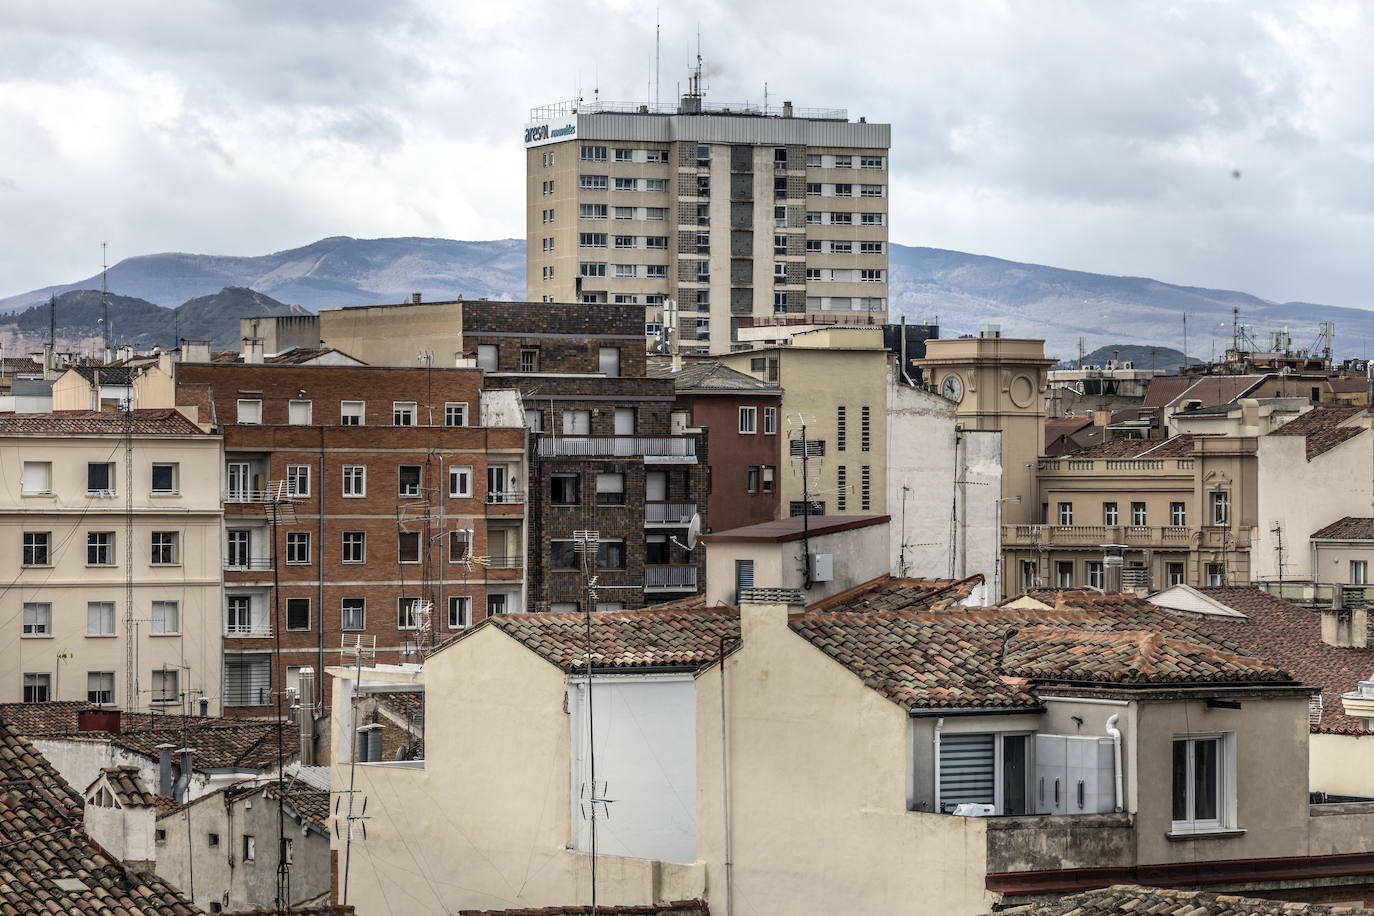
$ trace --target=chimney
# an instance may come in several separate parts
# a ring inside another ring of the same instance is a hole
[[[785,118],[791,118],[794,116],[793,111],[793,103],[790,101],[784,101],[783,106],[783,112],[782,116]]]
[[[175,365],[171,353],[167,351],[160,351],[158,354],[158,361],[157,363],[159,370],[170,378],[175,378]]]
[[[130,360],[133,356],[133,347],[129,344],[124,344],[117,348],[116,353],[116,358],[121,361],[125,361]]]
[[[208,716],[209,706],[209,699],[205,697],[201,697],[198,701],[200,716],[204,717]]]
[[[182,342],[180,360],[184,362],[199,363],[207,363],[211,361],[211,340],[203,338],[184,338]]]
[[[188,796],[193,773],[192,757],[193,749],[185,747],[178,750],[180,761],[180,772],[173,788],[173,796],[178,803],[184,803]]]
[[[307,766],[315,766],[314,753],[314,696],[315,692],[313,667],[303,667],[299,673],[298,688],[299,718],[300,764]]]
[[[242,355],[244,363],[251,364],[260,364],[264,362],[264,342],[262,338],[244,338],[243,342]]]
[[[172,764],[172,752],[175,746],[169,742],[155,746],[159,753],[159,777],[158,794],[165,797],[172,797],[173,793]]]
[[[1363,586],[1346,586],[1336,585],[1338,600],[1332,608],[1321,609],[1321,634],[1323,642],[1334,647],[1345,648],[1366,648],[1368,643],[1367,626],[1367,610],[1365,606]]]
[[[804,609],[805,600],[801,591],[796,589],[752,587],[741,589],[738,600],[740,617],[741,639],[748,640],[752,635],[785,628],[788,614],[800,612]]]
[[[1123,566],[1122,547],[1118,545],[1103,545],[1105,553],[1104,558],[1104,591],[1108,594],[1116,594],[1122,592],[1122,574]]]

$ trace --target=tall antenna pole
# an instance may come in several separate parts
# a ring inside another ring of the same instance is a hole
[[[812,588],[812,572],[809,548],[809,518],[810,514],[809,485],[809,445],[807,438],[805,421],[801,424],[802,442],[803,498],[802,507],[803,580],[803,587],[808,590]]]
[[[660,20],[659,11],[656,7],[656,23],[655,46],[654,71],[654,102],[656,111],[660,101],[660,94],[659,90],[660,82],[661,27]]]
[[[50,294],[50,326],[49,345],[52,352],[55,353],[55,294]]]
[[[1184,371],[1186,373],[1190,365],[1187,340],[1187,315],[1186,311],[1183,315],[1183,340],[1185,361],[1184,364]]]
[[[110,360],[112,342],[110,330],[108,289],[107,284],[107,243],[102,240],[102,295],[101,299],[102,317],[103,362],[107,364]]]
[[[133,610],[133,533],[134,523],[133,488],[133,451],[132,402],[126,402],[124,420],[125,482],[125,602],[126,674],[126,696],[125,711],[132,714],[136,708],[136,668],[135,655],[136,633]]]

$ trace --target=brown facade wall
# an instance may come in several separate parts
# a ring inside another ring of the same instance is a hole
[[[791,467],[781,459],[783,437],[778,424],[782,423],[780,395],[684,395],[679,397],[677,407],[690,411],[692,426],[708,429],[711,444],[710,489],[703,518],[709,520],[709,531],[722,531],[776,519],[779,511],[780,474],[791,473]],[[774,467],[773,492],[763,492],[761,481],[757,492],[749,492],[748,477],[750,467]],[[739,433],[739,407],[752,406],[756,408],[756,434]],[[774,434],[764,433],[764,410],[769,407],[778,411]]]

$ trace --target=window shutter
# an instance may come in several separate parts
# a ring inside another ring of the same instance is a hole
[[[994,754],[995,740],[993,734],[942,734],[940,742],[940,788],[939,811],[947,813],[960,803],[995,804],[995,763]]]
[[[740,597],[740,593],[743,589],[754,587],[754,562],[750,560],[737,560],[735,565],[736,575],[736,603],[738,604]]]

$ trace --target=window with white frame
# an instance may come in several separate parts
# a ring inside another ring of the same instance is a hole
[[[1186,507],[1184,502],[1170,502],[1170,526],[1186,526]]]
[[[471,554],[472,541],[470,529],[457,529],[449,532],[448,560],[452,563],[465,562],[470,558]]]
[[[51,673],[25,672],[23,676],[23,690],[22,701],[26,703],[33,703],[48,702],[51,698]]]
[[[1208,586],[1217,587],[1226,585],[1226,576],[1225,565],[1221,563],[1207,563],[1205,572]]]
[[[179,561],[179,533],[174,531],[155,531],[151,533],[150,554],[150,563],[154,565],[176,565]]]
[[[741,434],[754,434],[757,430],[757,408],[752,406],[742,406],[738,408],[738,432]]]
[[[24,495],[51,495],[51,462],[41,461],[24,461],[22,472],[22,491]]]
[[[253,425],[260,424],[262,415],[261,408],[262,404],[261,399],[237,399],[236,421],[238,424]]]
[[[1131,502],[1131,526],[1144,526],[1148,524],[1147,517],[1147,507],[1145,502],[1141,501]]]
[[[1364,585],[1368,584],[1368,562],[1365,560],[1351,560],[1349,563],[1349,578],[1350,584],[1360,585]]]
[[[445,405],[445,425],[450,427],[457,426],[468,426],[468,404],[465,402],[447,402]]]
[[[179,671],[175,669],[156,669],[151,672],[151,702],[161,704],[177,703],[180,699],[179,684]]]
[[[1166,584],[1169,586],[1179,585],[1184,583],[1184,564],[1179,562],[1171,562],[1166,564]]]
[[[1100,589],[1105,589],[1105,576],[1104,565],[1102,561],[1087,561],[1086,566],[1087,583],[1089,587]]]
[[[344,465],[341,472],[342,486],[342,496],[348,498],[360,498],[366,496],[366,467],[362,465]]]
[[[471,596],[449,596],[448,627],[452,629],[462,629],[469,626],[471,618]]]
[[[310,532],[288,532],[286,536],[286,562],[291,565],[301,565],[310,563]]]
[[[114,671],[90,671],[87,677],[87,702],[99,705],[108,705],[114,703]]]
[[[310,425],[312,421],[312,401],[303,399],[290,399],[288,403],[288,425]]]
[[[398,599],[397,628],[403,630],[418,629],[420,625],[420,614],[421,598],[403,597]]]
[[[456,466],[450,466],[448,474],[449,482],[449,497],[454,498],[472,498],[472,466]]]
[[[961,804],[992,805],[997,815],[1030,814],[1030,791],[1029,750],[1031,743],[1029,734],[992,732],[968,733],[946,733],[940,735],[938,767],[939,791],[937,811],[948,814]]]
[[[310,628],[310,599],[305,597],[292,597],[286,599],[286,630],[291,631],[304,631]]]
[[[421,466],[402,465],[398,467],[398,497],[409,498],[419,497],[421,493]]]
[[[419,532],[399,532],[398,537],[398,562],[408,564],[421,562],[421,540]]]
[[[365,401],[340,401],[340,425],[349,426],[359,426],[364,425],[365,415]]]
[[[1058,524],[1062,526],[1071,526],[1073,523],[1073,504],[1070,502],[1058,502]]]
[[[1033,588],[1038,586],[1038,566],[1035,560],[1021,560],[1021,585],[1023,589]]]
[[[1109,526],[1114,526],[1119,524],[1118,502],[1103,502],[1103,524]]]
[[[365,598],[342,598],[341,603],[341,629],[346,630],[363,630],[365,623]]]
[[[50,552],[51,532],[45,532],[26,531],[23,533],[22,566],[45,566],[50,565]]]
[[[771,435],[777,432],[777,407],[764,407],[764,434]]]
[[[114,532],[88,532],[87,541],[87,565],[96,566],[109,566],[114,565]]]
[[[156,495],[172,495],[178,492],[179,463],[153,463],[151,467],[151,492]]]
[[[293,497],[306,498],[310,497],[310,465],[287,465],[286,472],[287,495]]]
[[[22,609],[23,618],[22,625],[22,636],[29,637],[52,636],[52,613],[51,604],[46,602],[24,602]]]
[[[343,531],[342,538],[341,563],[365,563],[365,531]]]
[[[1071,588],[1073,585],[1073,567],[1074,565],[1072,561],[1057,561],[1055,565],[1056,571],[1056,588]]]
[[[1177,736],[1172,741],[1172,833],[1207,832],[1235,827],[1231,822],[1233,806],[1234,764],[1232,751],[1233,733]]]
[[[1229,491],[1216,491],[1211,494],[1212,526],[1224,527],[1229,524]]]
[[[153,635],[174,635],[179,633],[179,602],[174,600],[153,600],[151,604],[151,631]]]
[[[103,496],[110,496],[114,494],[114,464],[107,462],[89,462],[87,476],[87,493]]]
[[[417,406],[415,402],[393,402],[393,426],[416,426]]]
[[[87,608],[88,614],[87,629],[87,636],[113,636],[115,632],[114,627],[114,603],[109,601],[101,601],[97,602],[88,602]]]

